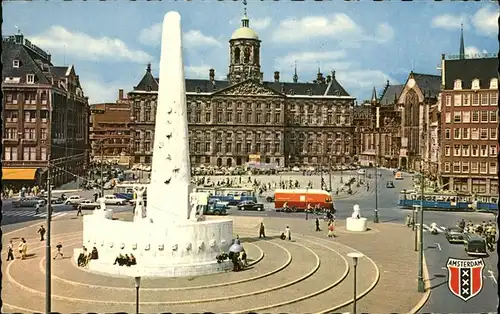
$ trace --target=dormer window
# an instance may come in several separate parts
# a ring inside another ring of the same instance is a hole
[[[313,92],[310,88],[307,92],[309,96],[312,96],[313,94]]]
[[[498,89],[498,79],[496,78],[492,78],[490,81],[490,89]]]
[[[461,90],[462,88],[462,81],[459,79],[458,79],[454,81],[454,90]]]
[[[472,82],[472,89],[475,90],[479,89],[480,88],[479,83],[479,79],[474,79]]]
[[[197,86],[196,85],[195,91],[196,93],[200,93],[201,92],[201,88]]]
[[[27,74],[27,78],[26,80],[27,84],[34,84],[35,80],[35,75],[33,74]]]
[[[20,66],[20,60],[16,59],[14,60],[13,61],[13,68],[19,68]]]

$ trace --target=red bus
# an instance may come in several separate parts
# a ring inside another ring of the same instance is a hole
[[[275,208],[279,209],[283,208],[285,203],[287,203],[288,207],[301,211],[305,210],[309,203],[313,208],[317,205],[322,208],[333,209],[333,202],[332,197],[330,193],[326,191],[318,189],[276,189],[275,192]]]

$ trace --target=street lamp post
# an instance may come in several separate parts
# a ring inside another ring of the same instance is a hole
[[[331,160],[331,156],[329,156],[329,189],[331,194],[332,190],[332,172],[331,174],[332,169]]]
[[[378,208],[378,164],[379,160],[380,140],[380,108],[378,103],[377,102],[376,111],[376,125],[375,125],[377,133],[377,138],[375,156],[375,200],[374,219],[374,223],[379,223]]]
[[[141,277],[137,277],[133,278],[135,279],[136,297],[136,314],[139,314],[139,291],[140,287]]]
[[[353,252],[346,255],[351,258],[352,258],[353,262],[353,307],[352,314],[356,314],[357,310],[357,269],[358,259],[364,256],[362,253],[357,252]]]
[[[48,156],[48,162],[47,185],[47,203],[46,208],[47,212],[46,221],[47,232],[46,239],[46,275],[45,282],[46,280],[45,307],[45,313],[51,313],[51,259],[51,218],[52,210],[51,206],[52,186],[51,178],[52,174],[51,155],[50,153]]]
[[[419,245],[420,249],[419,254],[419,260],[418,283],[418,291],[422,293],[425,292],[425,286],[423,276],[423,257],[424,259],[423,253],[424,249],[423,238],[423,228],[424,214],[423,216],[424,208],[423,204],[424,198],[425,178],[424,176],[422,162],[421,163],[421,194],[420,217],[419,240]]]
[[[419,229],[415,227],[417,222],[420,205],[413,205],[413,225],[412,227],[415,232],[414,237],[414,251],[418,251],[418,231]],[[420,227],[421,229],[422,225],[420,222]]]

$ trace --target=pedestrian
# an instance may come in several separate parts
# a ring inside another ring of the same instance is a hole
[[[291,231],[289,226],[287,226],[284,233],[287,240],[288,239],[290,242],[291,240]]]
[[[35,209],[37,215],[39,212],[40,205],[38,203],[35,205]]]
[[[411,217],[409,213],[406,218],[406,223],[407,227],[410,227],[411,225]]]
[[[8,252],[7,261],[14,260],[13,249],[13,242],[14,241],[10,240],[8,246]]]
[[[265,227],[263,223],[263,222],[260,223],[259,232],[259,238],[264,237],[262,238],[266,238],[265,233]]]
[[[41,225],[37,232],[38,233],[40,234],[40,241],[44,241],[44,236],[46,232],[45,227],[44,229],[43,225]]]
[[[58,256],[62,256],[60,257],[63,258],[63,254],[61,250],[62,250],[62,246],[61,242],[58,242],[57,246],[56,244],[57,252],[53,259],[55,260]]]
[[[26,258],[27,254],[27,243],[25,239],[23,238],[22,238],[18,248],[19,248],[19,252],[21,256],[21,259],[24,260]]]
[[[315,221],[316,228],[316,232],[321,231],[320,228],[320,223],[319,218],[316,218]]]
[[[334,222],[332,222],[334,221],[330,222],[328,228],[328,232],[327,236],[330,237],[335,237],[334,231],[335,229]]]
[[[80,203],[77,207],[77,217],[81,215],[82,216],[83,216],[82,211],[82,207]]]

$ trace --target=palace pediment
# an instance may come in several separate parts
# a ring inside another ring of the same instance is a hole
[[[242,96],[271,96],[284,97],[284,95],[276,91],[261,84],[255,80],[250,79],[228,87],[217,92],[213,94],[215,95]]]

